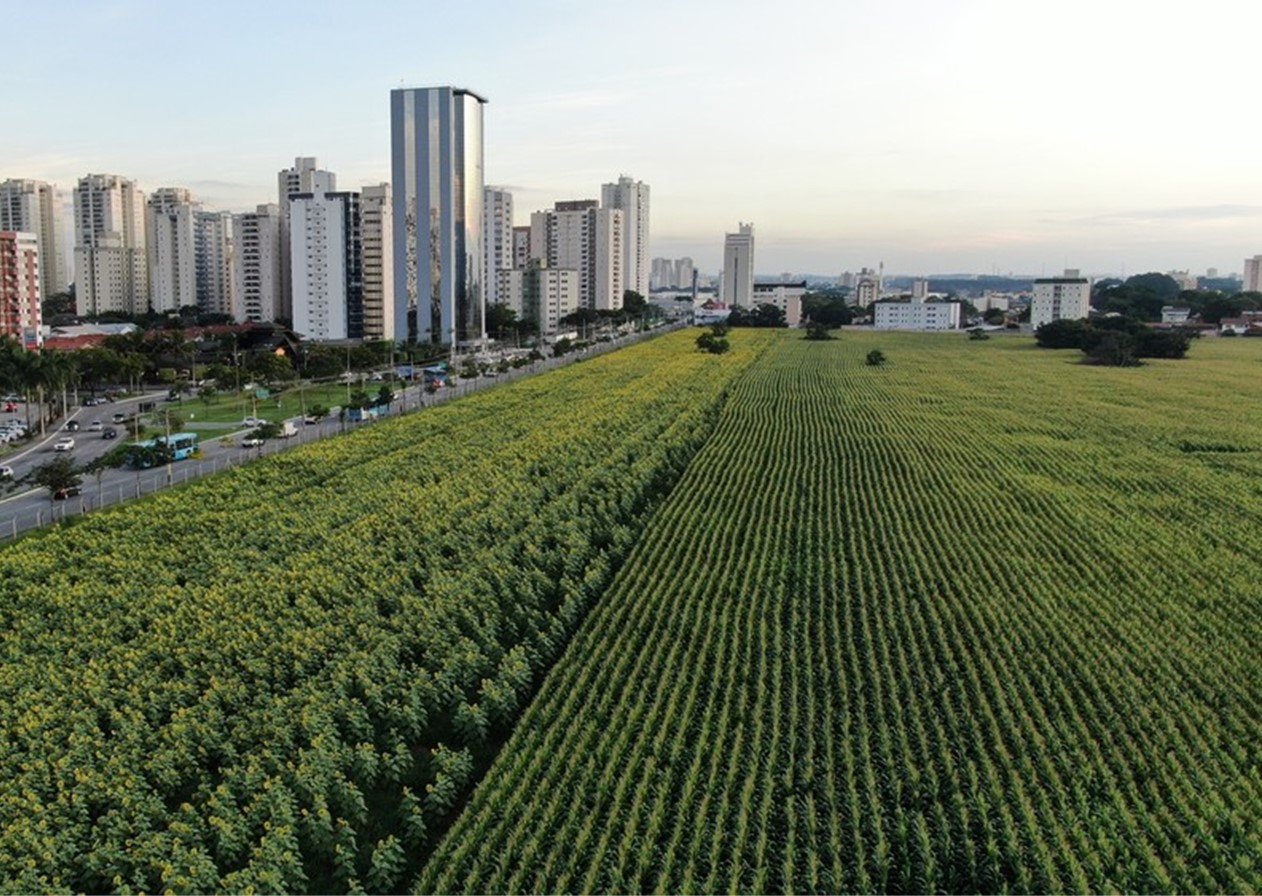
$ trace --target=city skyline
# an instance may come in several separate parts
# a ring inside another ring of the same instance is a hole
[[[1244,259],[1262,252],[1262,187],[1238,125],[1253,102],[1248,61],[1262,11],[1244,3],[1211,0],[1196,7],[1196,18],[1163,16],[1133,2],[1003,4],[987,0],[837,4],[796,0],[768,10],[755,3],[645,2],[633,13],[559,0],[528,10],[473,11],[382,2],[358,7],[352,19],[336,4],[223,5],[189,10],[141,0],[104,4],[60,2],[39,10],[64,64],[50,65],[47,45],[32,40],[14,44],[13,71],[32,72],[0,107],[12,123],[0,140],[1,177],[52,181],[65,195],[88,173],[118,174],[150,193],[164,187],[190,188],[208,210],[247,211],[273,199],[275,172],[297,156],[317,156],[353,190],[390,180],[389,90],[445,83],[464,84],[486,96],[486,182],[513,190],[517,225],[557,201],[597,198],[601,185],[626,174],[653,187],[652,257],[692,257],[701,271],[719,270],[724,234],[739,221],[754,221],[759,233],[758,272],[836,273],[884,262],[887,272],[1053,274],[1068,266],[1092,273],[1182,269],[1240,272]],[[311,50],[337,35],[337,66]],[[414,49],[420,33],[450,34],[453,39],[427,41],[423,64]],[[564,47],[563,67],[540,51]],[[161,78],[155,77],[154,47],[162,47]]]

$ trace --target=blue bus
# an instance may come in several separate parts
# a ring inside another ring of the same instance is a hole
[[[155,438],[136,442],[128,446],[127,465],[132,468],[149,468],[161,463],[165,463],[168,458],[173,461],[185,459],[195,454],[198,450],[198,434],[193,432],[180,432],[165,436],[159,436]]]

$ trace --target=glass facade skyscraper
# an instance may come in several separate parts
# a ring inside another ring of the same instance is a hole
[[[484,339],[483,218],[483,110],[486,100],[471,91],[453,87],[399,88],[391,91],[394,297],[397,335],[410,341],[468,343]]]

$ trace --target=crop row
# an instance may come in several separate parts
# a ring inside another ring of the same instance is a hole
[[[1262,497],[1251,455],[1232,454],[1236,467],[1187,457],[1182,439],[1260,443],[1262,398],[1237,396],[1235,382],[1257,361],[1242,347],[1217,348],[1203,367],[1193,358],[1122,372],[1068,365],[1062,353],[1023,351],[1019,341],[880,336],[891,363],[879,369],[861,363],[875,337],[847,333],[838,343],[812,343],[786,337],[734,386],[713,435],[548,678],[461,816],[420,873],[418,892],[678,892],[1257,891],[1262,885],[1262,686],[1256,649],[1262,638]]]
[[[24,891],[387,891],[403,884],[547,669],[710,431],[729,380],[755,356],[756,337],[721,359],[690,352],[687,334],[675,334],[431,410],[289,452],[5,548],[0,600],[0,869],[6,888]]]

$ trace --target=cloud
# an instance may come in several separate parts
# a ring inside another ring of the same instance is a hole
[[[1126,224],[1177,221],[1200,223],[1238,221],[1242,219],[1262,218],[1262,205],[1232,204],[1219,204],[1200,206],[1183,206],[1154,209],[1113,212],[1079,218],[1066,222],[1074,224]]]

